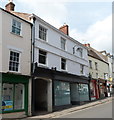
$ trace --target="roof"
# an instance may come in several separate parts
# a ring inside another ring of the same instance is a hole
[[[19,17],[24,19],[30,22],[30,16],[33,14],[24,13],[12,11],[10,11],[11,13],[17,16],[19,16]]]
[[[108,60],[107,56],[104,55],[98,51],[91,47],[88,47],[88,55],[95,58],[108,64]]]
[[[22,20],[30,24],[33,24],[30,22],[31,21],[27,19],[27,14],[29,16],[31,14],[23,13],[23,16],[17,12],[12,11],[8,11],[0,7],[1,10],[13,16],[17,17],[17,18]]]
[[[75,42],[77,43],[75,44],[80,44],[78,45],[85,47],[83,48],[87,49],[87,47],[83,46],[84,45],[71,37],[62,32],[58,29],[53,26],[42,19],[36,15],[35,14],[31,14],[19,12],[11,11],[11,13],[24,19],[30,22],[31,22],[30,19],[31,18],[33,17],[34,19],[34,17],[43,22],[50,27],[56,31],[67,37],[69,39]]]

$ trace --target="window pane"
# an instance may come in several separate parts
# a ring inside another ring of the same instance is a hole
[[[14,109],[24,109],[24,85],[22,84],[16,84],[15,87],[15,102]]]
[[[2,111],[8,111],[13,110],[13,84],[3,83],[2,92]]]

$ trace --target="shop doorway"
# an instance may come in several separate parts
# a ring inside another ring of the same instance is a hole
[[[35,79],[34,90],[34,94],[33,92],[34,96],[34,110],[37,115],[37,113],[46,112],[51,112],[52,110],[52,80],[42,79]]]

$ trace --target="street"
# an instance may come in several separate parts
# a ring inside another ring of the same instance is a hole
[[[112,118],[112,102],[108,102],[108,103],[101,104],[93,107],[78,111],[70,113],[66,115],[61,116],[58,118]]]

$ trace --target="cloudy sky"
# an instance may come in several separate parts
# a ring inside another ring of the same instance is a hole
[[[69,32],[70,36],[82,43],[90,43],[92,47],[100,51],[101,50],[107,50],[107,52],[112,52],[112,0],[66,0],[13,0],[16,6],[15,9],[15,11],[25,12],[30,13],[34,13],[49,23],[57,28],[58,28],[64,24],[65,23],[69,25]],[[0,6],[3,8],[8,1],[9,0],[0,0]]]

